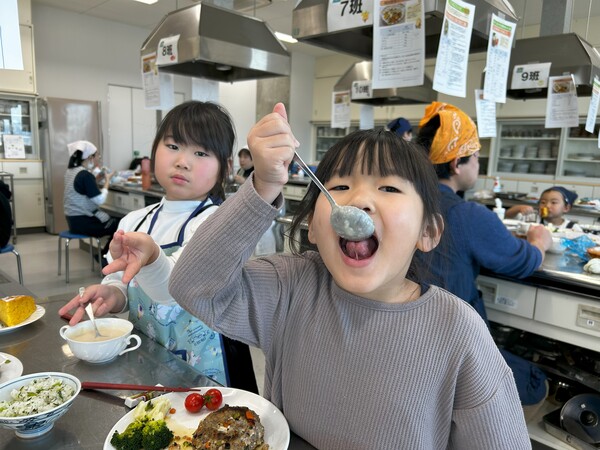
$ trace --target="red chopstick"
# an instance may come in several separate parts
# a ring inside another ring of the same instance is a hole
[[[152,385],[126,384],[113,383],[95,382],[87,382],[85,381],[81,383],[82,389],[111,390],[133,390],[148,391],[171,392],[201,391],[203,389],[197,388],[171,387]]]

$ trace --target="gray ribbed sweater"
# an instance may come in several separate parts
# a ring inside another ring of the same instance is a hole
[[[480,449],[517,450],[531,447],[512,373],[498,351],[483,321],[468,304],[444,290],[432,286],[417,300],[403,304],[386,304],[355,296],[337,286],[317,253],[311,252],[302,257],[285,254],[247,261],[256,244],[275,216],[277,210],[256,195],[252,182],[247,182],[207,220],[190,241],[175,267],[169,283],[170,293],[185,308],[219,332],[262,349],[266,358],[265,396],[281,409],[294,432],[319,449],[361,450],[370,449]]]

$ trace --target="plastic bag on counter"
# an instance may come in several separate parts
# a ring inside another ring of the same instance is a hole
[[[586,235],[583,235],[573,239],[561,238],[561,243],[566,247],[565,252],[577,256],[583,260],[587,261],[589,258],[587,251],[588,248],[593,247],[597,245],[591,238]]]

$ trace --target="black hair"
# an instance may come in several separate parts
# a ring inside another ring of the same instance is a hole
[[[351,133],[340,140],[329,149],[317,167],[316,175],[324,184],[334,176],[347,176],[359,169],[363,174],[385,176],[398,176],[412,183],[423,204],[423,230],[443,230],[440,208],[438,182],[431,164],[419,146],[383,129],[361,130]],[[311,182],[290,227],[290,236],[296,236],[305,220],[309,219],[313,212],[320,190]],[[294,254],[300,254],[300,243],[292,239],[291,244]]]
[[[414,141],[423,148],[427,155],[429,154],[433,140],[437,131],[441,125],[439,114],[432,118],[424,125],[420,129],[417,137]],[[438,179],[449,179],[452,174],[451,161],[440,164],[433,164]],[[472,155],[459,158],[457,165],[467,164]]]
[[[252,161],[252,157],[251,153],[248,148],[241,148],[238,153],[238,157],[242,156],[244,154],[250,158]]]
[[[68,163],[68,167],[69,169],[78,167],[82,165],[83,160],[82,158],[83,154],[81,150],[76,150],[71,156]]]
[[[212,152],[218,159],[220,168],[217,182],[208,195],[213,198],[224,202],[225,196],[223,184],[229,169],[229,164],[236,138],[232,120],[228,112],[221,106],[212,102],[205,102],[192,100],[176,106],[168,112],[159,125],[152,147],[151,158],[151,170],[154,171],[154,164],[156,152],[159,144],[165,136],[170,135],[176,143],[187,145],[194,145],[201,146],[208,151]]]

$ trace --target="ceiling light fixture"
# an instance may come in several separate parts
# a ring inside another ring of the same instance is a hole
[[[278,40],[289,43],[296,43],[299,41],[298,40],[287,34],[275,31],[277,32],[274,33]]]
[[[135,1],[146,4],[150,5],[158,2],[158,0],[133,0]]]

